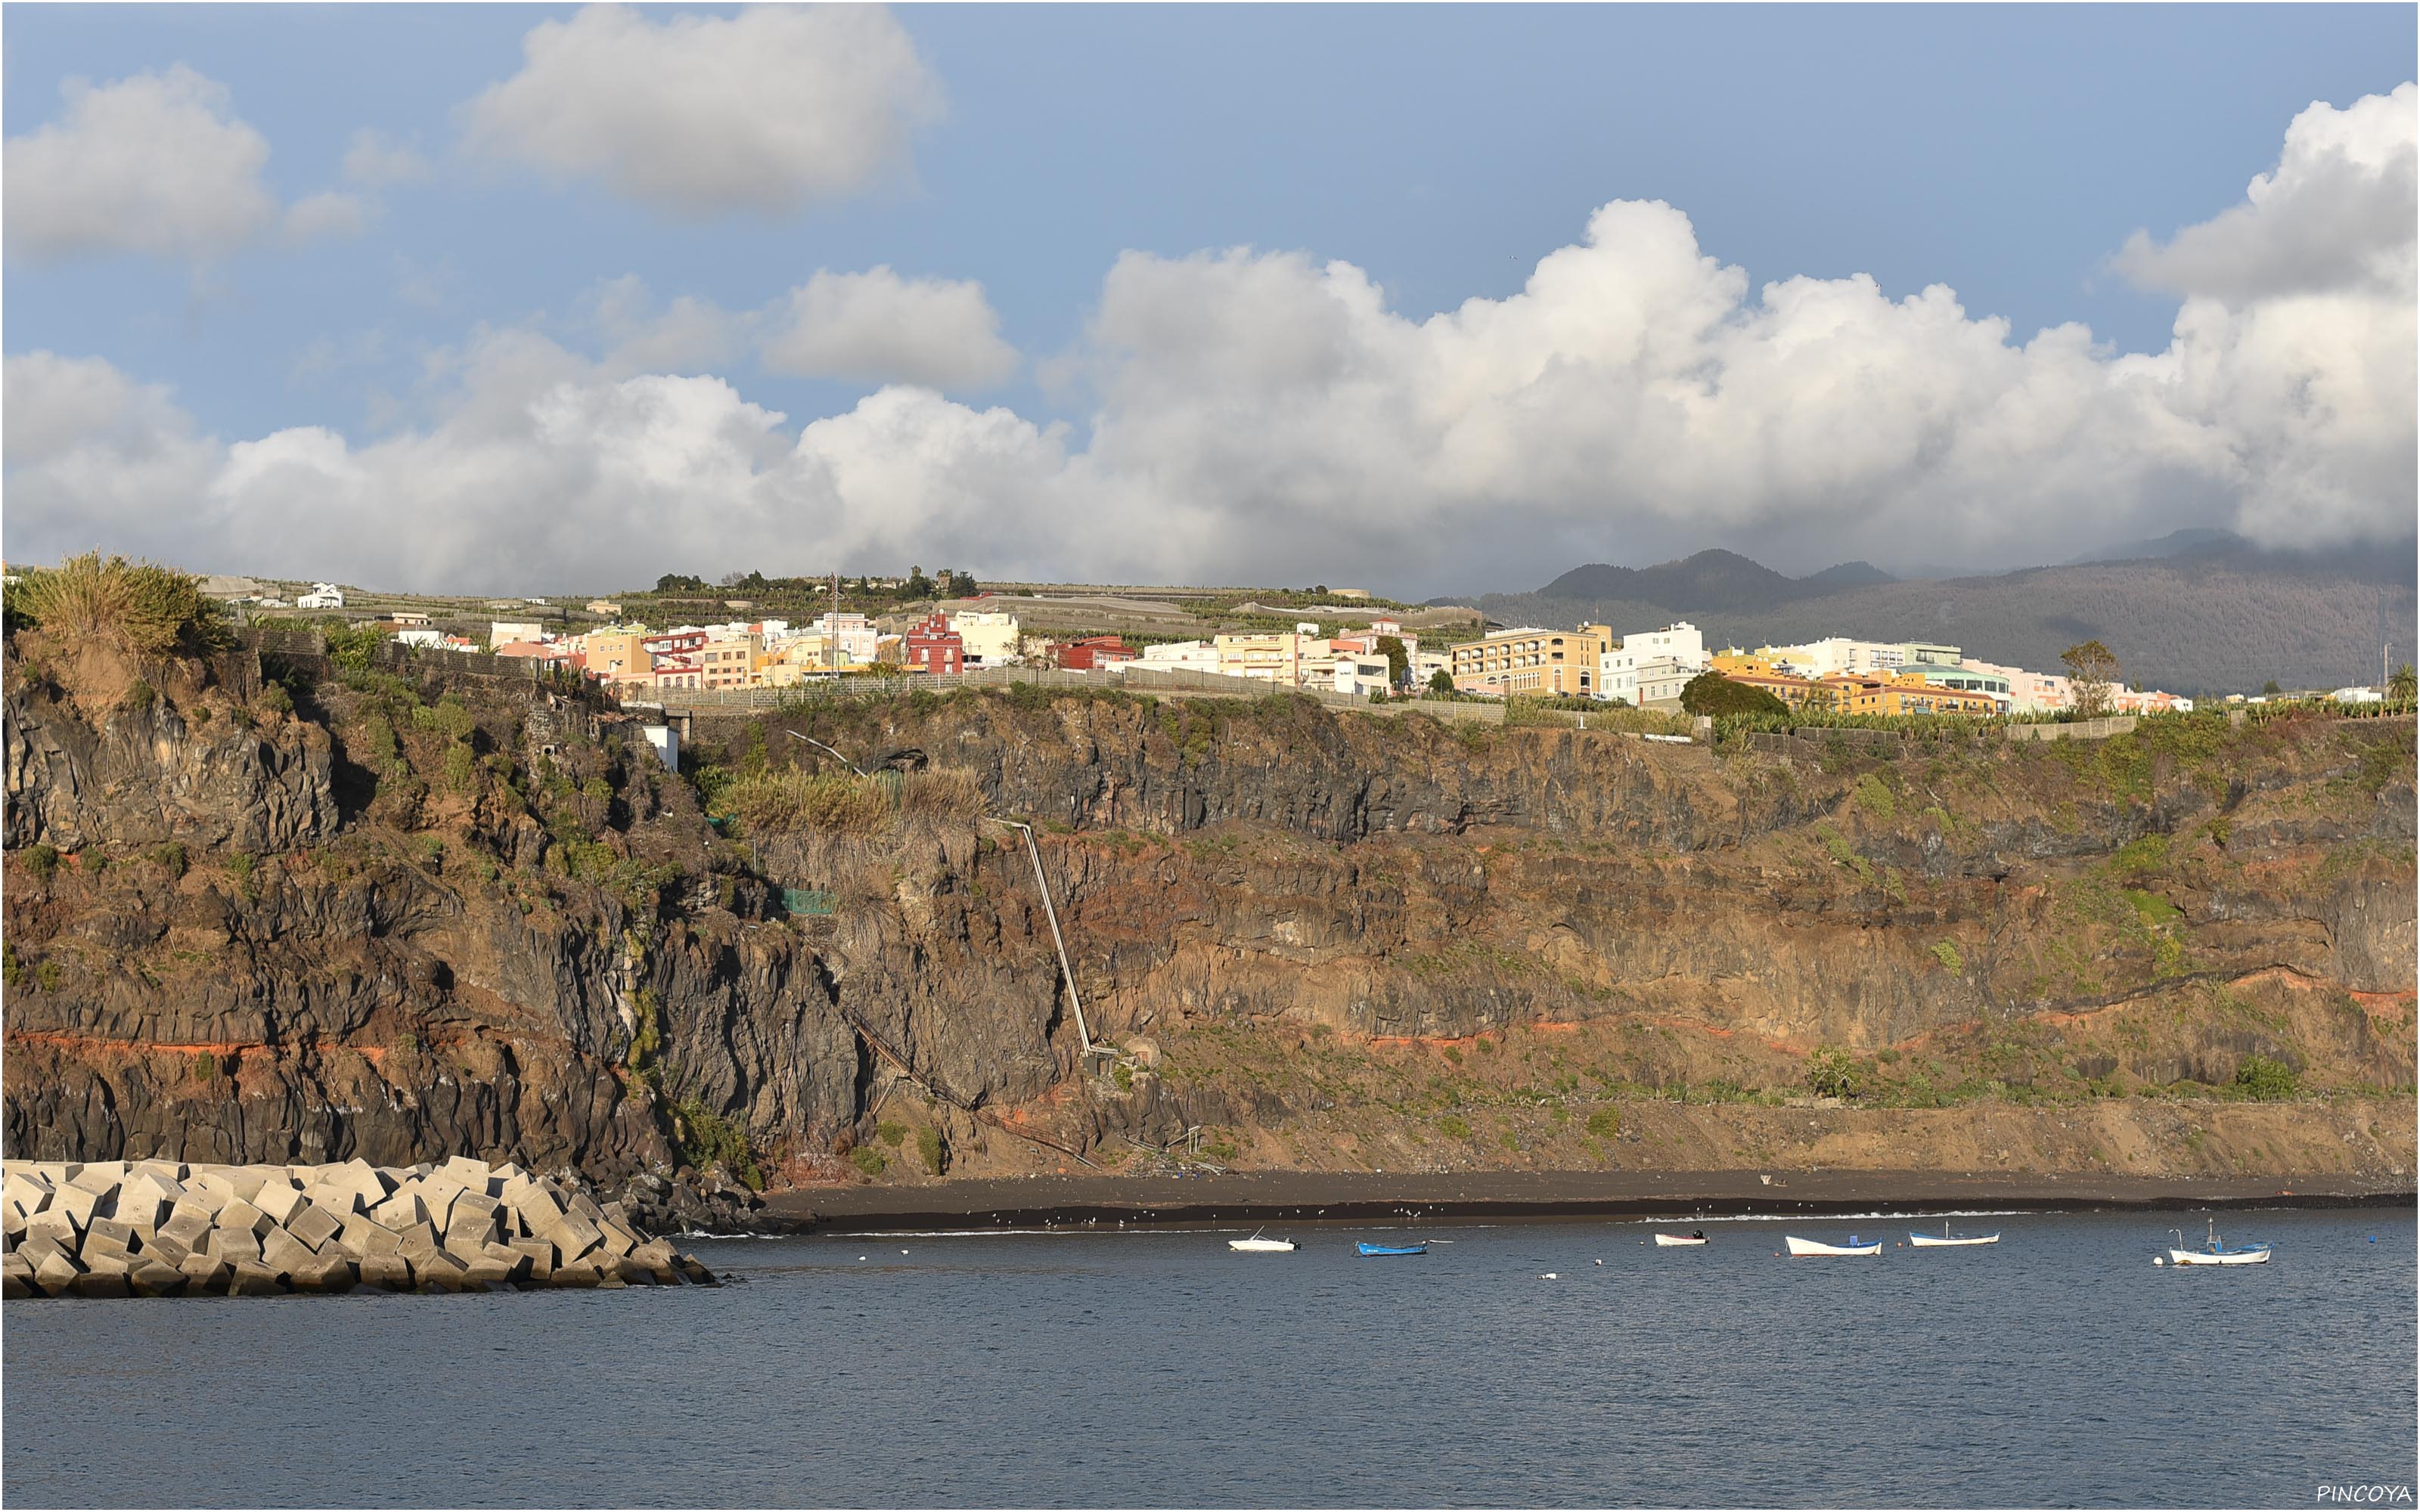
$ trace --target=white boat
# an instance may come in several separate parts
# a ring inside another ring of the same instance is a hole
[[[1916,1247],[1962,1247],[1993,1244],[1999,1242],[2000,1236],[1998,1231],[1987,1236],[1952,1236],[1946,1221],[1943,1232],[1940,1236],[1912,1232],[1909,1236],[1910,1243]]]
[[[1261,1231],[1256,1231],[1252,1236],[1229,1241],[1230,1248],[1236,1251],[1258,1253],[1295,1251],[1300,1246],[1291,1239],[1272,1239],[1264,1237]]]
[[[1879,1240],[1866,1244],[1853,1235],[1848,1245],[1832,1245],[1792,1236],[1785,1236],[1789,1253],[1794,1257],[1818,1256],[1854,1256],[1880,1254],[1883,1246]]]
[[[1689,1235],[1677,1235],[1658,1232],[1653,1235],[1655,1244],[1660,1247],[1702,1246],[1708,1242],[1706,1236],[1701,1232],[1695,1232]]]
[[[2178,1240],[2178,1246],[2168,1250],[2169,1263],[2178,1266],[2246,1265],[2267,1263],[2273,1253],[2272,1245],[2265,1242],[2253,1243],[2228,1249],[2215,1233],[2213,1218],[2210,1218],[2205,1247],[2199,1250],[2185,1249],[2180,1230],[2172,1229]]]

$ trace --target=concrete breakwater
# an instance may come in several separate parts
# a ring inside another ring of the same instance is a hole
[[[539,1287],[604,1287],[715,1281],[703,1263],[641,1233],[618,1201],[599,1205],[573,1183],[462,1156],[440,1164],[381,1169],[362,1161],[322,1165],[194,1165],[160,1160],[94,1163],[6,1161],[0,1190],[6,1253],[0,1256],[0,1282],[7,1297],[249,1295],[368,1289],[453,1291]]]

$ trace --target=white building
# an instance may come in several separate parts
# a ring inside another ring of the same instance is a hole
[[[1343,650],[1335,655],[1334,686],[1338,692],[1365,697],[1372,692],[1388,688],[1390,665],[1386,655]]]
[[[342,609],[345,604],[344,594],[338,586],[329,583],[314,583],[311,593],[297,596],[296,607],[303,609]]]
[[[2337,688],[2329,695],[2332,700],[2340,703],[2367,703],[2383,702],[2384,695],[2379,688],[2356,686]]]
[[[1676,663],[1695,671],[1704,670],[1706,656],[1701,631],[1689,622],[1677,622],[1658,629],[1624,635],[1613,647],[1602,655],[1595,698],[1620,701],[1636,706],[1643,704],[1639,675],[1641,669],[1652,663]]]
[[[967,611],[949,616],[950,629],[961,638],[963,663],[969,667],[1001,666],[1018,661],[1021,640],[1018,621],[1013,613],[987,611]]]
[[[812,628],[822,635],[839,665],[873,665],[877,659],[880,632],[863,614],[852,612],[828,612],[812,622]]]
[[[1137,665],[1152,671],[1185,671],[1217,674],[1220,669],[1218,649],[1208,641],[1199,640],[1149,645],[1143,647]]]
[[[1843,673],[1862,674],[1897,671],[1911,663],[1911,649],[1907,644],[1869,641],[1844,637],[1831,637],[1810,642],[1761,648],[1758,654],[1775,662],[1787,664],[1794,672],[1814,679]]]
[[[1437,672],[1444,671],[1450,679],[1452,671],[1452,658],[1450,651],[1428,651],[1411,650],[1409,654],[1409,669],[1411,683],[1415,689],[1426,691]]]
[[[1995,664],[1966,656],[1960,661],[1961,668],[2005,678],[2008,685],[2008,713],[2018,715],[2052,713],[2071,707],[2074,700],[2071,680],[2062,675],[2032,672],[2017,667]]]
[[[1682,692],[1687,683],[1704,671],[1702,659],[1695,663],[1677,656],[1659,656],[1640,663],[1633,671],[1637,697],[1631,700],[1635,707],[1678,709]]]
[[[489,645],[491,649],[514,642],[541,640],[546,633],[541,622],[520,622],[491,621]]]

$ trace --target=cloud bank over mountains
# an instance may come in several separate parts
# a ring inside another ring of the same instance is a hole
[[[2106,540],[2212,523],[2287,548],[2409,537],[2415,513],[2415,91],[2304,111],[2242,203],[2159,241],[2140,234],[2111,257],[2123,276],[2183,298],[2167,347],[2114,353],[2075,324],[2017,337],[1938,285],[1895,299],[1865,276],[1750,284],[1669,204],[1616,199],[1589,216],[1582,238],[1540,258],[1520,292],[1408,320],[1361,268],[1295,252],[1126,253],[1108,270],[1084,337],[1046,368],[1091,403],[1083,432],[943,396],[997,383],[1018,364],[977,284],[828,271],[742,314],[685,297],[659,310],[634,279],[605,286],[586,305],[582,342],[531,329],[480,329],[437,364],[428,415],[417,427],[364,443],[317,426],[233,440],[201,435],[170,395],[96,359],[38,351],[8,359],[6,458],[11,558],[45,559],[99,542],[201,568],[239,568],[436,590],[628,586],[664,572],[960,564],[985,575],[1200,581],[1361,580],[1411,591],[1533,580],[1543,566],[1730,543],[1768,560],[2045,563]],[[678,49],[726,45],[711,27],[821,25],[890,26],[786,10],[659,25],[587,10],[529,44],[529,68],[473,109],[474,128],[554,172],[592,174],[673,207],[750,207],[847,190],[901,148],[880,131],[741,142],[746,113],[640,100],[691,152],[759,164],[686,200],[664,187],[649,133],[598,118],[643,27],[687,78]],[[846,411],[799,424],[750,400],[726,371],[751,350],[762,369],[883,383]],[[896,59],[866,90],[896,122],[923,86]],[[553,149],[576,120],[615,146],[610,162]],[[18,234],[16,142],[10,143],[10,234]]]

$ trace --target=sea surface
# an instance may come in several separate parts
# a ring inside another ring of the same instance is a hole
[[[2201,1214],[1974,1216],[1957,1227],[2006,1234],[1990,1249],[1914,1251],[1904,1220],[1705,1221],[1705,1249],[1652,1248],[1650,1224],[1589,1222],[1388,1230],[1300,1227],[1298,1254],[1233,1254],[1222,1231],[1113,1231],[694,1242],[690,1248],[736,1280],[723,1288],[7,1304],[0,1494],[8,1505],[166,1505],[1824,1504],[2312,1505],[2320,1484],[2415,1482],[2415,1224],[2409,1208],[2225,1214],[2221,1234],[2278,1246],[2266,1267],[2181,1272],[2151,1265],[2176,1226],[2199,1240]],[[1892,1240],[1878,1258],[1779,1258],[1783,1233]],[[1420,1257],[1357,1258],[1356,1239],[1436,1241]]]

